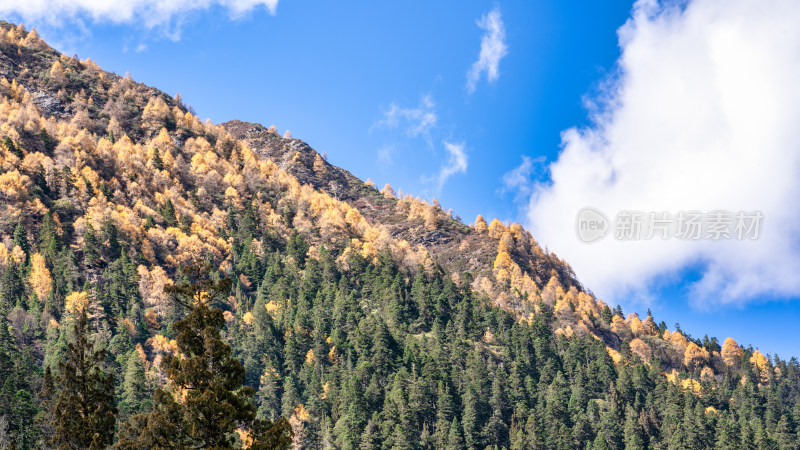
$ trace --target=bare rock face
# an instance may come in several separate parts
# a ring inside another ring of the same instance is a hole
[[[414,242],[417,243],[421,243],[426,246],[441,245],[445,244],[453,240],[453,237],[448,235],[440,230],[433,230],[418,237]]]
[[[66,115],[66,110],[60,101],[51,93],[44,91],[37,91],[32,95],[33,102],[41,112],[47,116],[61,116]]]
[[[300,183],[308,184],[329,194],[340,200],[351,202],[371,193],[377,198],[381,197],[375,190],[368,187],[359,179],[347,171],[330,164],[305,142],[299,139],[285,138],[259,124],[233,120],[222,124],[235,138],[245,141],[251,149],[259,155],[272,161],[279,167],[297,178]]]

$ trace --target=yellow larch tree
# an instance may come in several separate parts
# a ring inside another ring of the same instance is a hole
[[[78,107],[78,108],[70,122],[72,126],[78,129],[90,129],[92,125],[92,121],[87,106]]]
[[[253,313],[248,311],[242,317],[242,322],[246,325],[251,327],[254,322],[254,317]]]
[[[735,340],[728,336],[725,340],[722,346],[721,355],[726,365],[730,367],[738,367],[741,363],[744,355],[743,351]]]
[[[488,228],[489,233],[490,237],[495,238],[500,238],[507,230],[506,226],[499,220],[496,218],[493,219]]]
[[[701,374],[700,376],[701,380],[707,381],[709,382],[714,380],[715,379],[715,375],[714,370],[710,367],[707,366],[702,369]]]
[[[684,365],[689,366],[693,364],[698,364],[708,362],[709,356],[709,352],[705,349],[700,347],[693,342],[689,342],[684,353]]]
[[[495,277],[498,282],[502,283],[511,281],[510,276],[509,270],[513,268],[515,264],[511,258],[509,253],[505,251],[502,251],[497,254],[493,266]]]
[[[393,188],[392,188],[387,182],[382,190],[380,191],[383,196],[388,199],[395,198],[395,192]]]
[[[666,340],[679,348],[681,352],[684,352],[689,343],[683,334],[677,331],[670,333],[669,330],[665,330],[663,337]]]
[[[487,231],[488,227],[486,221],[483,216],[479,214],[476,218],[474,227],[477,232],[479,233],[483,233]]]
[[[306,364],[311,364],[315,362],[316,361],[315,356],[313,349],[309,349],[305,356],[305,360]]]
[[[47,45],[40,37],[36,29],[32,27],[30,31],[22,42],[22,45],[31,48],[44,51],[48,49]]]
[[[765,383],[769,380],[768,374],[770,369],[767,358],[760,351],[756,349],[753,353],[750,359],[750,363],[757,369],[760,377],[760,383]]]
[[[554,312],[559,319],[563,322],[570,322],[574,319],[573,315],[572,304],[569,297],[565,296],[556,301],[554,308]]]
[[[164,291],[164,287],[172,284],[172,280],[168,276],[164,269],[159,266],[155,266],[149,270],[143,265],[139,265],[137,269],[140,279],[139,288],[143,301],[146,306],[151,307],[157,318],[162,319],[167,309],[170,306],[168,296]]]
[[[113,135],[117,139],[124,135],[124,131],[121,126],[119,121],[115,116],[111,116],[107,127],[107,131]]]
[[[612,319],[611,330],[615,333],[620,336],[621,339],[630,339],[634,336],[629,325],[622,317],[618,315],[614,315]]]
[[[654,320],[649,314],[646,319],[642,323],[643,328],[646,335],[651,336],[657,336],[660,334],[659,329]]]
[[[167,117],[171,112],[169,108],[160,96],[151,97],[144,109],[142,117],[143,122],[142,127],[146,130],[153,133],[162,128]]]
[[[331,346],[331,347],[328,353],[328,359],[332,364],[336,364],[338,362],[339,358],[338,352],[335,346]]]
[[[88,296],[86,292],[80,291],[82,292],[74,292],[68,295],[65,300],[65,310],[71,315],[75,315],[80,314],[87,310],[89,304],[89,300]]]
[[[60,86],[64,84],[67,79],[62,66],[59,60],[56,60],[52,65],[49,72],[50,80]]]
[[[631,352],[635,354],[644,362],[649,362],[652,355],[652,352],[650,346],[639,338],[635,338],[630,342],[630,346]]]
[[[505,232],[500,238],[498,245],[498,253],[504,252],[508,253],[512,253],[515,248],[515,244],[513,235],[509,232]]]
[[[644,332],[644,328],[638,314],[632,313],[628,315],[627,321],[629,324],[631,330],[635,336],[641,336]]]
[[[12,250],[10,255],[12,260],[18,264],[22,264],[25,261],[26,257],[25,251],[18,245],[15,245]]]
[[[31,256],[31,267],[29,279],[31,285],[39,300],[42,301],[48,297],[52,288],[52,280],[50,272],[46,266],[44,257],[38,252]]]
[[[319,153],[316,153],[313,165],[313,169],[316,174],[323,175],[327,173],[327,166],[324,160]]]
[[[5,269],[5,268],[8,263],[10,259],[10,253],[8,249],[4,243],[0,242],[0,269]]]
[[[28,176],[21,173],[16,168],[15,170],[0,174],[0,197],[2,197],[4,202],[11,203],[17,203],[21,198],[25,197],[32,186],[32,182]]]

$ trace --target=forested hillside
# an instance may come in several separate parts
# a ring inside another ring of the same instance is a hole
[[[305,143],[256,124],[234,121],[219,125],[200,121],[179,98],[100,69],[94,62],[60,54],[22,26],[1,23],[0,36],[0,447],[51,448],[282,447],[285,439],[297,448],[514,448],[797,448],[800,440],[800,365],[735,343],[734,339],[696,338],[656,320],[608,306],[582,285],[567,263],[543,249],[523,226],[478,218],[469,226],[437,204],[364,182],[330,163]]]

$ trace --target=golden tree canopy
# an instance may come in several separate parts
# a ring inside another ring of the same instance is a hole
[[[68,295],[65,300],[65,308],[68,313],[73,314],[80,314],[86,310],[90,301],[86,292],[80,291],[82,292],[74,292]]]
[[[735,340],[730,337],[727,337],[724,342],[721,351],[721,355],[726,365],[731,366],[736,366],[741,363],[743,356],[743,351]]]
[[[38,252],[31,256],[31,268],[29,280],[34,291],[39,299],[42,300],[46,299],[50,294],[52,287],[52,279],[49,269],[46,267],[44,257]]]
[[[709,354],[707,350],[698,346],[698,345],[693,342],[689,342],[684,354],[684,364],[688,366],[692,363],[707,362],[709,357]]]
[[[479,214],[476,218],[475,221],[475,229],[477,232],[482,233],[487,232],[488,228],[486,221],[483,216]]]
[[[650,346],[639,338],[634,338],[630,343],[630,348],[632,352],[638,356],[644,362],[648,362],[652,356],[652,352]]]

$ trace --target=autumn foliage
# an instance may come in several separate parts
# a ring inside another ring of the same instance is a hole
[[[25,448],[41,447],[55,430],[34,420],[57,388],[43,373],[65,359],[70,341],[109,352],[88,371],[104,380],[103,393],[119,405],[120,435],[100,434],[95,446],[107,446],[115,439],[130,448],[237,446],[263,447],[270,422],[293,430],[295,448],[587,448],[643,448],[734,447],[752,439],[766,447],[795,440],[797,367],[728,339],[700,338],[647,316],[609,306],[581,284],[569,264],[538,243],[522,225],[478,216],[470,227],[437,202],[354,178],[292,135],[242,122],[219,125],[203,121],[185,107],[180,98],[100,69],[94,62],[56,53],[32,32],[4,23],[0,29],[3,68],[0,88],[0,409],[0,445],[6,445],[4,430]],[[206,285],[185,268],[210,267]],[[229,280],[218,292],[211,289],[219,280]],[[191,295],[179,295],[186,286],[194,287]]]

